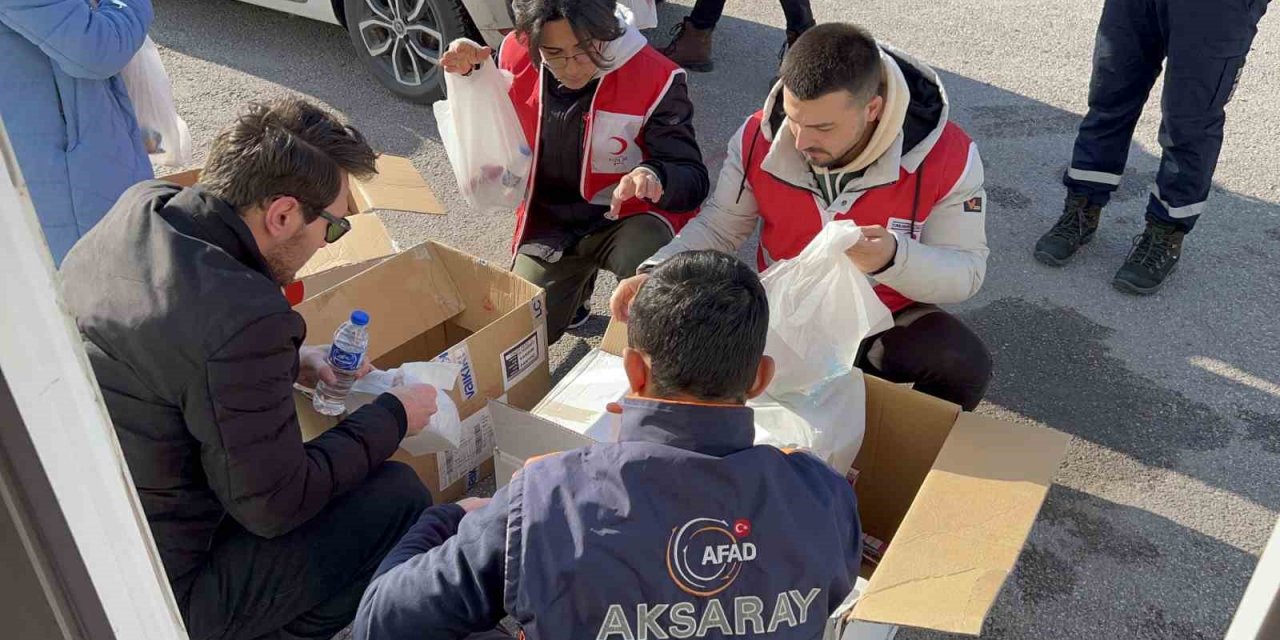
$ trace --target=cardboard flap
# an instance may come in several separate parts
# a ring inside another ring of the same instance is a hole
[[[526,304],[539,295],[540,288],[505,270],[482,259],[441,244],[433,243],[439,256],[455,282],[465,282],[469,284],[459,291],[466,310],[453,321],[462,327],[472,331],[488,325]]]
[[[185,188],[195,185],[199,180],[202,170],[197,168],[166,175],[157,178]]]
[[[1012,571],[1070,441],[1066,435],[1049,429],[1006,422],[967,413],[959,416],[935,463],[853,613],[858,620],[927,628],[946,632],[977,635],[1008,574]]]
[[[591,438],[529,413],[511,407],[503,403],[491,400],[488,404],[493,420],[496,450],[512,459],[523,461],[538,456],[581,448],[595,443]],[[499,486],[505,485],[511,478],[501,478],[496,479]]]
[[[614,355],[621,356],[623,350],[628,346],[627,325],[615,319],[611,319],[601,343],[600,350],[610,353]]]
[[[859,471],[856,490],[862,527],[865,532],[887,542],[892,542],[899,526],[933,466],[960,412],[958,406],[869,375],[863,375],[866,391],[866,419],[862,445],[852,466]]]
[[[388,231],[379,217],[372,214],[356,214],[346,218],[353,227],[338,242],[324,246],[305,264],[298,274],[299,279],[333,269],[364,262],[396,253],[396,248]]]
[[[299,283],[303,286],[303,300],[313,297],[379,264],[388,257],[382,257],[354,264],[339,266],[308,275],[299,279]]]
[[[388,259],[348,280],[340,287],[334,287],[299,304],[295,310],[308,320],[307,344],[324,344],[330,341],[337,328],[350,317],[352,310],[363,309],[370,314],[368,359],[374,360],[439,324],[463,311],[464,307],[457,287],[430,243],[425,243]]]
[[[428,214],[443,214],[444,210],[435,195],[409,159],[397,156],[383,155],[377,161],[378,174],[367,181],[351,180],[353,211],[360,213],[370,213],[376,210],[390,210]]]

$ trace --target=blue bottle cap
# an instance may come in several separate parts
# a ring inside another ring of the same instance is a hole
[[[369,316],[367,312],[358,309],[353,311],[350,317],[350,320],[353,325],[360,326],[366,326],[369,322]]]

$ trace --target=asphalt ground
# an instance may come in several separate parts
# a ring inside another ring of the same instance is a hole
[[[1226,138],[1207,214],[1189,238],[1180,269],[1160,294],[1139,299],[1115,292],[1108,282],[1142,226],[1144,204],[1158,164],[1159,83],[1137,130],[1126,178],[1094,243],[1069,267],[1054,270],[1034,262],[1029,249],[1062,209],[1061,177],[1086,100],[1092,45],[1102,1],[1010,0],[927,2],[920,0],[813,0],[817,19],[853,21],[938,68],[950,94],[953,118],[977,140],[985,162],[991,207],[987,223],[992,254],[985,287],[973,300],[953,308],[985,338],[995,355],[996,377],[980,413],[1049,426],[1073,435],[1072,446],[1016,571],[988,619],[983,638],[1016,639],[1073,638],[1193,639],[1222,638],[1280,506],[1280,210],[1280,24],[1274,14],[1264,19],[1228,117]],[[342,29],[229,0],[157,0],[154,34],[174,82],[178,106],[201,150],[246,101],[300,93],[344,114],[384,152],[410,156],[450,212],[444,217],[386,213],[382,215],[402,247],[432,238],[501,264],[507,261],[513,218],[476,214],[459,197],[429,108],[396,100],[363,71]],[[698,135],[715,176],[728,138],[763,99],[783,37],[781,9],[768,0],[732,1],[716,33],[717,70],[690,76]],[[601,277],[594,302],[597,316],[552,348],[551,371],[561,376],[600,339],[613,278]],[[662,26],[648,35],[660,45],[692,1],[684,0],[661,6]],[[942,637],[904,629],[903,640]]]

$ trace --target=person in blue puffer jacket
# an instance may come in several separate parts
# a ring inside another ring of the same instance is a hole
[[[382,562],[364,596],[353,627],[355,640],[471,640],[500,638],[496,625],[507,614],[519,624],[521,640],[623,640],[730,636],[794,640],[821,639],[827,618],[851,592],[861,564],[861,532],[855,495],[846,478],[810,454],[754,445],[754,411],[743,403],[767,388],[775,368],[764,354],[769,313],[765,292],[753,270],[730,255],[709,250],[678,254],[655,269],[634,298],[623,361],[632,394],[622,401],[617,441],[532,459],[486,504],[480,499],[428,508]]]
[[[118,75],[143,44],[154,15],[150,0],[0,0],[0,98],[0,119],[8,133],[56,264],[79,238],[100,220],[127,188],[154,176],[126,88]]]

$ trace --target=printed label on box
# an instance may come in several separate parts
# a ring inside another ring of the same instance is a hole
[[[545,351],[542,347],[542,341],[539,331],[535,331],[501,355],[505,389],[509,390],[530,374],[545,358]]]
[[[471,358],[467,344],[464,342],[435,357],[435,361],[440,362],[457,364],[462,367],[459,377],[461,381],[461,393],[464,400],[468,400],[475,397],[479,391],[475,381],[471,363]]]
[[[440,477],[440,488],[444,489],[464,477],[478,478],[478,467],[494,454],[495,440],[492,418],[489,409],[485,407],[462,422],[461,439],[457,448],[437,453],[437,458]],[[471,472],[477,472],[472,477]]]

